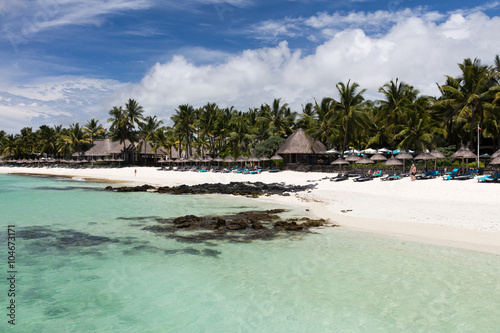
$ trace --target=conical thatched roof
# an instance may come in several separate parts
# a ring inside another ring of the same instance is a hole
[[[360,159],[360,157],[356,155],[352,155],[348,156],[345,160],[351,162],[352,162],[356,161]]]
[[[275,161],[279,160],[283,160],[283,158],[277,154],[273,155],[270,159],[271,160],[277,160]]]
[[[355,162],[355,163],[360,164],[373,164],[374,162],[374,161],[367,157],[364,157],[356,161]]]
[[[393,156],[385,162],[384,165],[388,166],[392,166],[401,165],[404,163],[402,162],[401,161],[397,159]]]
[[[349,162],[341,158],[339,158],[337,159],[330,164],[334,165],[344,165],[349,164]]]
[[[320,142],[311,138],[312,137],[307,136],[304,130],[300,128],[295,132],[287,138],[283,145],[278,149],[277,154],[317,154],[321,151],[326,151],[326,146]]]
[[[500,156],[500,149],[498,150],[490,156],[492,157],[490,158],[495,158]]]
[[[373,155],[370,159],[373,161],[386,161],[387,159],[386,157],[379,153],[377,153]]]
[[[477,158],[477,155],[476,155],[467,148],[463,147],[457,151],[450,156],[450,157],[455,158],[468,158],[466,159],[473,158]]]
[[[413,159],[413,156],[409,154],[409,153],[404,150],[402,150],[399,152],[400,153],[396,155],[396,159],[401,160]]]
[[[500,156],[497,156],[497,157],[491,160],[489,164],[492,165],[499,165],[500,163]]]
[[[434,156],[439,159],[442,158],[446,158],[443,153],[441,153],[438,149],[434,149],[436,150],[433,150],[430,154]]]
[[[414,158],[416,159],[414,160],[434,160],[437,158],[429,153],[423,152]]]

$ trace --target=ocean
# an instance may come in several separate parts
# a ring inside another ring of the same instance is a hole
[[[333,228],[317,233],[288,234],[272,239],[241,242],[219,239],[202,242],[186,242],[142,229],[156,224],[158,218],[171,218],[188,214],[212,216],[251,210],[286,209],[286,216],[303,216],[303,209],[248,198],[214,195],[172,195],[152,193],[120,193],[104,191],[105,184],[77,180],[0,174],[0,201],[2,260],[1,306],[3,310],[0,332],[320,332],[500,332],[500,256],[400,240],[388,237]],[[14,231],[14,266],[9,267],[8,237]],[[9,321],[11,299],[15,301],[14,326]],[[12,291],[11,275],[15,275],[13,296]]]

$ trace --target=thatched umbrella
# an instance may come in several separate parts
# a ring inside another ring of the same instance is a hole
[[[393,156],[392,156],[383,164],[386,166],[392,166],[394,167],[397,166],[405,164],[398,159],[397,159]]]
[[[270,160],[274,160],[276,163],[276,169],[278,166],[278,162],[279,160],[283,160],[283,159],[280,155],[277,154],[273,155],[270,159]]]
[[[224,160],[224,162],[234,162],[235,160],[235,159],[232,155],[228,155]]]
[[[345,160],[349,162],[354,162],[359,160],[360,158],[360,157],[354,154],[349,156],[345,159]]]
[[[331,165],[340,165],[340,170],[342,170],[342,165],[348,165],[349,163],[349,162],[340,157],[339,158],[332,162]]]
[[[396,159],[404,161],[403,162],[403,173],[405,169],[405,162],[406,160],[410,160],[414,158],[413,156],[404,150],[400,150],[400,152],[396,155]]]
[[[414,160],[424,160],[425,168],[426,170],[427,168],[426,164],[427,160],[437,160],[435,159],[437,158],[429,153],[423,152],[414,158],[416,159]]]
[[[387,158],[381,154],[379,153],[377,153],[373,155],[370,159],[373,161],[378,162],[383,161],[387,161]]]
[[[500,163],[500,155],[495,158],[491,160],[489,164],[492,165],[499,165]]]
[[[394,157],[395,156],[391,156],[385,163],[384,161],[384,165],[389,166],[396,166],[403,165],[403,162],[402,162]]]
[[[468,160],[469,158],[473,158],[473,159],[477,158],[477,155],[470,151],[469,148],[463,147],[461,148],[450,156],[450,157],[455,158],[461,158],[462,160],[462,170],[464,166],[464,159],[467,159],[467,169],[468,167]]]
[[[437,168],[437,159],[441,159],[446,158],[444,154],[442,153],[436,148],[436,149],[431,152],[430,154],[436,157],[435,164],[435,171]]]
[[[217,162],[217,166],[219,169],[220,163],[221,162],[222,162],[225,160],[223,159],[219,156],[216,157],[212,160]]]
[[[490,158],[495,158],[499,156],[500,156],[500,149],[498,150],[490,156],[492,157]]]
[[[375,162],[369,158],[365,157],[362,158],[355,161],[355,162],[359,164],[372,164]]]

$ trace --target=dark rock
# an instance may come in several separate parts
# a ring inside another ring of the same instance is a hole
[[[277,231],[302,231],[304,228],[304,226],[295,222],[294,222],[279,221],[274,224],[274,229]]]
[[[229,230],[240,230],[247,229],[249,225],[249,221],[246,219],[237,219],[230,221],[226,221],[226,228]]]

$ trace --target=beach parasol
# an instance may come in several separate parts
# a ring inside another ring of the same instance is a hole
[[[492,157],[490,158],[495,158],[499,156],[500,156],[500,149],[498,150],[490,156]]]
[[[400,161],[402,160],[397,159],[393,156],[392,156],[383,164],[386,166],[397,166],[402,165],[405,163]]]
[[[232,155],[228,155],[224,160],[224,162],[228,162],[228,163],[236,161],[235,160],[235,159]]]
[[[283,160],[283,159],[280,155],[277,154],[273,155],[270,159],[270,160],[274,160],[276,163],[276,169],[278,166],[278,162],[279,160]]]
[[[340,165],[340,170],[342,170],[342,165],[348,165],[349,163],[349,162],[340,157],[339,158],[332,162],[331,165]]]
[[[354,162],[360,159],[360,157],[356,155],[352,155],[348,156],[345,160],[349,162]]]
[[[403,165],[403,162],[395,158],[393,157],[395,156],[391,156],[385,163],[384,161],[384,165],[389,166],[396,166]]]
[[[492,157],[490,154],[486,153],[484,154],[482,154],[478,157],[481,159],[491,159]]]
[[[400,150],[397,155],[396,158],[396,159],[401,160],[403,160],[403,173],[405,169],[405,161],[413,159],[413,156],[404,150]]]
[[[500,156],[497,156],[497,157],[491,160],[489,164],[492,165],[499,165],[500,163]]]
[[[467,169],[468,167],[468,161],[469,158],[473,158],[473,159],[477,158],[477,155],[476,155],[467,148],[462,146],[459,150],[452,154],[450,157],[455,158],[461,158],[462,160],[462,170],[464,166],[464,159],[466,159],[467,161]]]
[[[427,168],[426,164],[427,160],[437,160],[435,159],[437,158],[429,153],[423,152],[414,158],[416,159],[414,160],[423,160],[425,165],[426,170]]]
[[[361,152],[365,154],[371,154],[369,155],[377,154],[378,152],[377,150],[370,148],[368,148],[361,151]]]
[[[435,168],[434,168],[436,171],[437,167],[437,159],[441,159],[446,158],[444,154],[442,153],[436,148],[436,149],[431,152],[430,154],[434,156],[435,158],[436,156],[435,164]]]
[[[391,153],[392,151],[386,148],[380,148],[382,149],[378,149],[378,153],[384,154],[387,153]]]
[[[377,162],[382,161],[387,161],[387,158],[381,154],[379,153],[375,153],[370,159],[373,161]]]
[[[375,162],[369,158],[365,157],[364,157],[362,158],[361,158],[355,161],[355,163],[362,164],[372,164]]]

